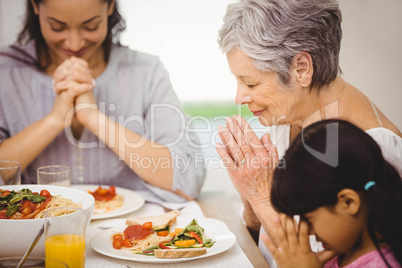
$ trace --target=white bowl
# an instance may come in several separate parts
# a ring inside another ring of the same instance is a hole
[[[35,238],[41,227],[44,221],[43,219],[20,219],[16,220],[10,219],[0,219],[0,257],[19,256],[23,256]],[[30,189],[33,192],[40,192],[43,188],[49,191],[52,196],[59,195],[64,198],[70,199],[76,203],[81,203],[86,215],[87,228],[89,224],[94,207],[94,203],[95,201],[92,195],[83,191],[67,187],[48,185],[26,185],[14,185],[0,186],[0,189],[7,190],[13,190],[17,191],[26,188]],[[45,257],[45,251],[44,236],[41,238],[29,256]]]

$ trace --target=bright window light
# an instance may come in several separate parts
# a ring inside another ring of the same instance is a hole
[[[185,0],[119,0],[120,10],[126,19],[127,29],[121,39],[123,45],[127,45],[132,49],[159,56],[165,67],[168,70],[173,87],[181,101],[234,101],[236,87],[235,79],[231,74],[227,64],[225,55],[220,50],[217,42],[218,34],[227,5],[234,0],[205,0],[201,1]]]

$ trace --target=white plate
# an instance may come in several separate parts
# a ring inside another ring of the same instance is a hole
[[[135,211],[139,209],[144,205],[145,201],[143,197],[137,193],[131,190],[119,187],[115,187],[116,191],[116,195],[117,194],[124,197],[124,202],[123,206],[114,210],[108,212],[98,211],[95,209],[92,215],[91,219],[93,220],[100,219],[104,219],[119,216]],[[85,184],[77,184],[70,187],[77,189],[85,191],[89,191],[94,192],[100,185]],[[103,189],[104,188],[109,188],[109,185],[101,185]]]
[[[153,256],[149,256],[131,253],[131,251],[123,249],[118,250],[113,248],[111,236],[117,232],[123,232],[126,227],[125,223],[126,219],[121,219],[121,225],[105,230],[94,235],[90,242],[92,248],[99,253],[110,257],[127,260],[148,263],[172,263],[181,262],[214,256],[230,249],[234,244],[236,240],[235,235],[231,232],[229,230],[226,224],[218,220],[210,218],[198,218],[197,220],[199,225],[205,230],[205,236],[212,239],[215,243],[211,248],[207,248],[207,254],[190,258],[168,259],[160,259]],[[170,229],[179,228],[184,228],[191,222],[193,218],[187,218],[178,216],[176,223]]]

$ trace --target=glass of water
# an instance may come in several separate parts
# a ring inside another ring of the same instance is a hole
[[[50,166],[45,166],[37,168],[37,180],[38,184],[54,185],[70,187],[71,185],[71,174],[70,167],[62,165],[48,165]]]

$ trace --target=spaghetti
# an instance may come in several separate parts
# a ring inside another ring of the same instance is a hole
[[[81,202],[77,204],[70,200],[59,196],[52,196],[47,190],[43,190],[39,193],[32,193],[32,191],[28,189],[23,189],[19,192],[4,190],[6,191],[0,190],[0,219],[36,219],[44,217],[44,210],[50,209],[52,208],[75,207],[82,208]],[[67,209],[54,212],[58,214],[53,216],[58,216],[71,213],[72,211]]]
[[[158,246],[160,242],[168,242],[171,238],[170,236],[162,237],[164,236],[159,236],[155,233],[151,234],[149,236],[142,240],[132,240],[132,247],[128,249],[135,251],[141,251],[153,246]]]
[[[95,210],[94,214],[108,212],[114,210],[123,206],[124,202],[124,197],[120,196],[121,195],[116,194],[115,186],[109,186],[109,189],[103,188],[100,185],[94,192],[88,191],[95,199]]]

